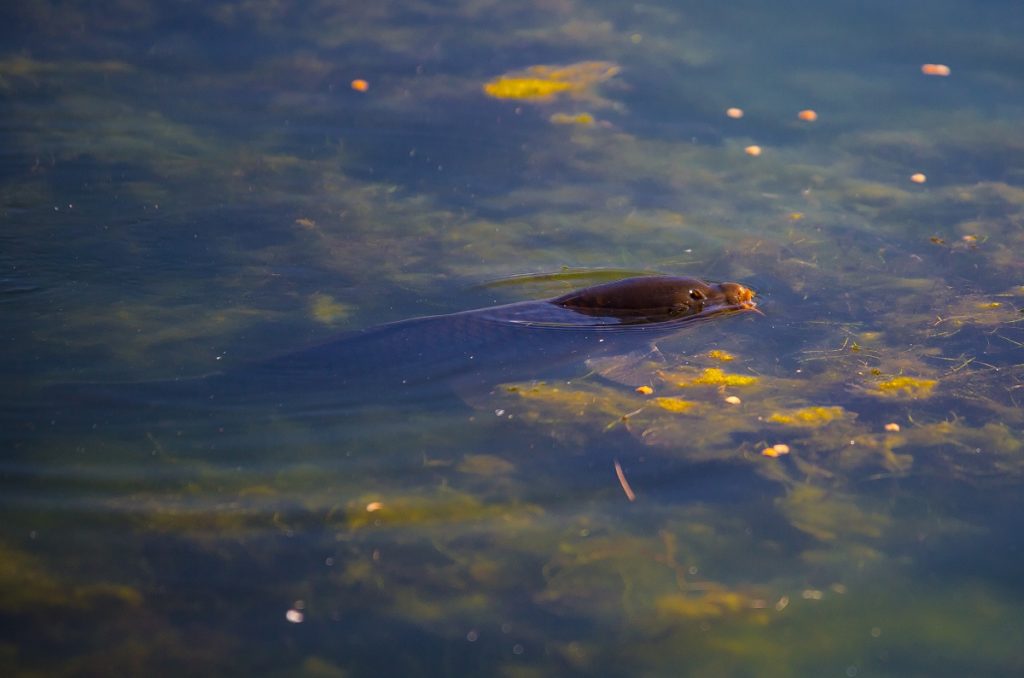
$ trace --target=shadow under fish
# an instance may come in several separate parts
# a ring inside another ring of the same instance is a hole
[[[76,389],[83,398],[107,401],[108,406],[133,405],[168,411],[185,408],[219,417],[228,412],[251,413],[265,409],[293,416],[328,416],[370,404],[392,407],[423,406],[456,392],[478,392],[503,382],[550,376],[561,366],[578,365],[588,359],[652,349],[653,341],[700,321],[745,311],[757,311],[753,290],[736,283],[711,283],[688,277],[645,276],[592,286],[548,300],[528,301],[450,314],[416,318],[343,334],[327,342],[232,370],[196,378],[129,384],[81,385]]]

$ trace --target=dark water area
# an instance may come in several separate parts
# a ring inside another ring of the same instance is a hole
[[[1020,527],[1024,522],[1024,96],[1021,3],[1002,1],[763,3],[224,2],[193,5],[131,0],[112,6],[34,0],[0,7],[0,535],[0,672],[4,675],[667,675],[1009,676],[1024,673]],[[757,291],[758,313],[739,313],[652,333],[452,323],[450,314],[520,303],[530,310],[573,289],[655,272],[742,283]]]

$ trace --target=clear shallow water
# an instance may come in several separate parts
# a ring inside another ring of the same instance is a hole
[[[0,79],[0,311],[3,315],[0,570],[0,662],[5,674],[248,673],[312,674],[1017,675],[1024,664],[1020,603],[1022,276],[1021,10],[1013,3],[829,3],[819,7],[572,4],[224,4],[189,10],[132,2],[101,16],[87,6],[35,4],[3,10]],[[385,384],[420,365],[380,359],[380,379],[356,391],[315,387],[283,400],[270,391],[227,407],[192,394],[104,384],[179,380],[248,366],[345,332],[398,319],[552,296],[605,278],[604,270],[665,272],[739,281],[758,289],[764,314],[718,319],[658,342],[659,356],[628,347],[593,361],[529,365],[528,378],[483,371],[473,385],[430,381],[416,398],[396,400]],[[529,91],[555,86],[548,99],[491,97],[484,88],[502,75]],[[948,64],[949,77],[922,75],[922,63]],[[630,503],[615,473],[616,462],[637,499]],[[777,443],[790,454],[764,456]]]

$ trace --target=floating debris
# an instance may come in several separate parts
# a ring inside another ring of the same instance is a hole
[[[787,455],[791,452],[790,447],[786,444],[782,443],[778,443],[770,447],[764,448],[761,453],[764,456],[772,458],[776,458],[780,456]]]
[[[735,356],[730,353],[726,351],[720,350],[715,349],[708,352],[707,356],[712,359],[724,362],[727,362],[735,360]]]
[[[945,77],[950,76],[951,70],[949,66],[942,64],[936,64],[926,63],[921,66],[921,72],[926,75]]]
[[[617,460],[614,460],[614,467],[621,486],[628,500],[632,502],[636,500],[636,496],[628,482],[621,466]]]

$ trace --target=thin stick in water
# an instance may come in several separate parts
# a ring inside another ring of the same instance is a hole
[[[636,496],[628,482],[621,466],[617,460],[613,460],[616,473],[621,486],[629,501],[632,502],[636,500]]]

